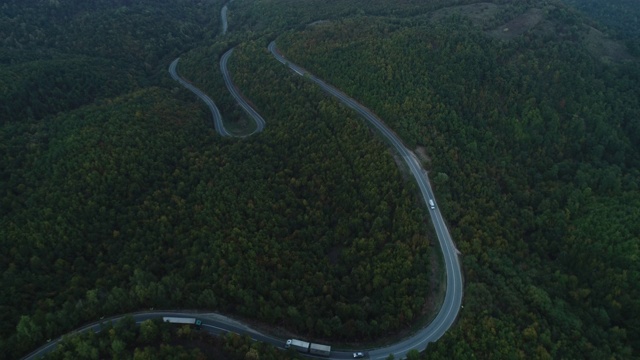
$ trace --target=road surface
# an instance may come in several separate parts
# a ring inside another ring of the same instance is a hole
[[[199,89],[194,86],[179,76],[176,69],[178,64],[179,58],[177,58],[170,64],[169,71],[172,78],[188,89],[200,98],[209,108],[212,114],[215,130],[222,136],[228,137],[232,135],[224,128],[221,114],[219,110],[211,98],[210,98],[204,93]]]
[[[265,126],[265,121],[256,110],[247,103],[245,99],[235,86],[232,81],[227,66],[227,62],[233,51],[233,48],[222,55],[220,62],[220,67],[224,80],[226,86],[229,91],[235,99],[240,105],[247,114],[255,121],[256,125],[256,130],[248,135],[252,135],[263,130]]]
[[[288,61],[277,51],[275,42],[271,42],[268,48],[276,59],[286,65],[296,73],[309,79],[317,84],[324,90],[355,111],[368,121],[387,139],[406,162],[420,189],[425,205],[429,210],[442,251],[446,269],[446,295],[440,311],[431,323],[408,338],[386,347],[364,351],[368,358],[376,360],[386,359],[392,353],[396,359],[404,358],[408,352],[414,349],[420,351],[424,350],[430,342],[437,341],[454,323],[460,310],[463,292],[461,269],[456,249],[436,202],[426,171],[422,168],[417,158],[387,126],[371,111],[337,89],[312,75],[304,69]],[[269,343],[282,349],[286,339],[278,339],[261,333],[237,321],[219,314],[211,313],[200,313],[196,311],[165,311],[163,312],[146,312],[130,314],[138,324],[148,319],[167,317],[194,317],[203,321],[202,329],[217,335],[232,332],[251,336],[254,340]],[[198,89],[177,75],[176,68],[179,59],[175,59],[169,69],[172,77],[200,97],[211,109],[217,131],[223,136],[231,136],[222,125],[222,118],[213,101]],[[251,115],[252,107],[243,105],[244,101],[231,82],[225,64],[233,50],[229,50],[221,59],[221,69],[229,89],[246,111]],[[35,359],[51,351],[62,338],[57,338],[28,355],[23,359]],[[124,315],[96,322],[83,327],[70,334],[92,331],[99,332],[102,328],[102,323],[121,319]],[[330,357],[315,357],[327,359],[347,359],[352,357],[353,351],[332,351]],[[436,205],[434,209],[429,209],[428,202],[431,198]],[[261,130],[264,126],[264,120],[259,121],[254,117]]]
[[[226,3],[221,10],[221,15],[222,31],[222,35],[226,34],[228,29],[228,24],[227,17],[228,7]]]
[[[164,317],[185,318],[196,318],[202,320],[202,330],[203,330],[215,335],[224,335],[230,332],[249,336],[255,341],[269,343],[283,350],[286,339],[279,339],[261,333],[240,322],[216,313],[205,313],[194,311],[149,311],[117,316],[102,320],[89,324],[64,336],[84,333],[88,331],[98,332],[102,331],[104,324],[115,322],[127,316],[131,316],[138,325],[146,320],[153,319],[160,319]],[[23,358],[25,360],[38,359],[53,350],[62,339],[62,337],[55,339]],[[343,352],[337,351],[332,351],[331,358],[336,359],[347,359],[352,358],[352,351]],[[326,357],[320,357],[323,359],[329,359]]]
[[[413,349],[420,351],[424,350],[430,342],[438,340],[451,326],[455,322],[461,306],[463,291],[461,268],[455,246],[437,205],[430,213],[443,254],[446,270],[446,276],[447,286],[445,298],[439,313],[430,324],[410,337],[392,345],[370,351],[369,355],[371,359],[385,359],[389,354],[393,354],[395,358],[404,358],[409,351]],[[284,58],[277,50],[275,40],[269,44],[269,49],[276,59],[287,66],[296,73],[309,79],[347,106],[353,109],[370,123],[387,139],[406,162],[419,187],[425,206],[429,209],[428,202],[431,198],[435,203],[435,198],[426,172],[422,167],[416,156],[409,150],[405,146],[395,133],[390,130],[379,118],[368,109],[334,87],[316,77],[301,67],[294,64]]]
[[[256,123],[256,129],[251,133],[242,137],[252,135],[263,130],[265,126],[266,122],[258,112],[248,104],[245,99],[232,82],[230,74],[227,67],[227,62],[234,49],[229,49],[221,58],[220,63],[220,67],[226,87],[243,109]],[[169,71],[172,78],[191,91],[206,103],[212,114],[216,131],[222,136],[228,137],[229,136],[234,136],[225,129],[220,111],[212,100],[203,92],[184,79],[179,76],[176,69],[179,57],[170,64]],[[226,4],[221,10],[222,34],[226,34],[228,25],[227,18],[227,14],[228,8]]]

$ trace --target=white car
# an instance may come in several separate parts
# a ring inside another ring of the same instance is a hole
[[[364,357],[364,353],[362,352],[354,352],[353,355],[354,360],[356,358],[362,358]]]

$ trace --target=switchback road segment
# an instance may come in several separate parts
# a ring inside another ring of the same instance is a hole
[[[226,87],[234,98],[243,109],[254,121],[256,125],[256,129],[251,133],[240,137],[244,137],[252,135],[263,130],[266,124],[264,119],[245,99],[233,83],[227,66],[228,60],[233,51],[233,48],[223,54],[220,60],[220,67]],[[178,75],[177,70],[177,66],[179,57],[170,64],[169,71],[172,78],[195,94],[207,104],[212,114],[216,131],[223,137],[234,136],[225,129],[221,113],[211,98],[199,89]],[[226,3],[221,11],[222,35],[226,34],[228,26],[227,17],[228,8]]]
[[[176,68],[179,60],[179,57],[170,64],[169,71],[172,78],[177,81],[183,86],[192,92],[200,98],[209,108],[212,114],[215,129],[220,135],[225,137],[232,136],[224,127],[221,114],[219,110],[211,98],[209,98],[206,94],[178,75]]]
[[[224,80],[226,86],[229,91],[238,103],[249,116],[255,121],[256,125],[256,130],[247,136],[263,131],[265,125],[265,121],[259,113],[251,106],[247,102],[243,96],[236,87],[233,83],[227,66],[227,62],[233,51],[233,48],[222,55],[220,62],[220,67]]]

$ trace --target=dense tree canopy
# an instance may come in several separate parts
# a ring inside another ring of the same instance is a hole
[[[600,34],[605,28],[553,0],[475,2],[471,1],[237,0],[229,5],[230,35],[218,36],[221,1],[5,1],[0,1],[0,229],[2,285],[0,303],[0,357],[15,358],[55,336],[100,317],[152,307],[209,309],[226,312],[307,337],[329,341],[371,341],[402,331],[430,313],[439,284],[434,240],[414,184],[384,143],[353,113],[274,60],[265,48],[273,38],[286,55],[371,108],[421,156],[430,173],[440,205],[462,254],[465,274],[465,307],[455,328],[425,352],[428,358],[637,358],[640,336],[639,267],[640,71],[632,38],[609,43]],[[215,135],[205,106],[167,76],[168,63],[180,55],[180,73],[218,102],[228,125],[241,134],[250,124],[225,90],[217,64],[222,53],[235,45],[229,65],[235,83],[268,122],[264,132],[248,138],[228,139]],[[198,350],[184,350],[169,342],[163,347],[135,344],[156,334],[147,323],[135,337],[131,328],[101,341],[100,334],[74,339],[55,358],[133,353],[133,357],[202,357]],[[271,350],[251,345],[245,338],[230,338],[224,347],[238,351],[229,358],[278,358]],[[594,39],[611,51],[600,57]]]
[[[255,359],[274,360],[298,358],[294,353],[280,351],[268,345],[253,342],[250,338],[231,333],[218,337],[208,336],[205,331],[200,331],[189,325],[171,325],[160,320],[149,320],[142,322],[139,326],[130,318],[124,318],[113,323],[109,322],[104,324],[101,332],[97,334],[90,332],[67,337],[50,353],[46,355],[44,359],[70,359],[98,359],[111,358],[141,360],[174,359],[190,359],[203,360],[207,359],[234,360]]]
[[[79,55],[58,54],[56,58],[7,65],[5,76],[20,79],[7,89],[7,98],[24,98],[33,110],[21,113],[23,105],[8,103],[7,117],[0,130],[2,149],[0,245],[7,250],[0,255],[3,280],[1,321],[2,343],[8,357],[17,357],[45,340],[102,316],[146,308],[196,308],[224,311],[317,338],[370,339],[399,330],[423,314],[430,287],[431,254],[424,214],[414,186],[397,167],[393,155],[355,115],[300,79],[295,79],[265,51],[262,39],[240,45],[230,63],[235,81],[268,121],[267,131],[246,139],[223,139],[214,133],[203,105],[168,77],[167,64],[173,58],[165,55],[150,67],[129,64],[131,54],[102,58],[103,44],[87,33],[97,47]],[[219,45],[206,46],[184,55],[180,72],[215,97],[218,81],[204,80],[216,75],[219,55],[228,43],[221,38]],[[29,88],[39,86],[43,105],[35,107]],[[233,106],[227,100],[226,118],[235,123]],[[105,12],[113,16],[141,5]],[[38,74],[51,79],[51,85],[41,83]],[[32,78],[22,76],[31,69],[39,70]],[[147,76],[149,69],[156,69],[159,73]],[[42,67],[49,64],[56,65],[52,71]],[[83,87],[80,81],[96,85]]]
[[[640,160],[638,62],[604,65],[587,52],[579,38],[563,37],[567,15],[578,25],[581,19],[564,10],[548,12],[544,20],[557,29],[554,37],[536,27],[512,40],[497,40],[459,15],[434,21],[433,17],[415,21],[357,19],[317,24],[278,40],[286,56],[366,103],[410,143],[426,148],[433,174],[444,175],[435,188],[463,255],[467,285],[465,309],[459,327],[427,353],[449,359],[453,350],[460,357],[501,358],[515,355],[519,357],[583,358],[630,357],[638,350],[639,295],[634,284],[640,273],[636,259],[640,255],[637,243],[640,220],[638,186]]]

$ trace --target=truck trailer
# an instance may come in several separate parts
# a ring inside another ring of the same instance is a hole
[[[308,342],[303,341],[295,339],[289,339],[286,341],[285,348],[287,349],[292,348],[300,352],[306,353],[309,351],[310,343]]]
[[[325,356],[329,356],[331,351],[331,346],[319,344],[312,343],[310,344],[309,353],[311,354]]]
[[[175,324],[193,324],[197,323],[195,318],[177,317],[163,317],[163,322],[167,322]]]
[[[200,330],[202,323],[203,322],[199,319],[194,318],[176,317],[163,317],[163,322],[166,322],[174,324],[184,324],[195,325],[196,329]]]
[[[285,344],[286,350],[291,348],[303,353],[307,353],[324,356],[329,356],[331,351],[331,346],[319,344],[311,343],[305,341],[294,339],[288,339]]]

